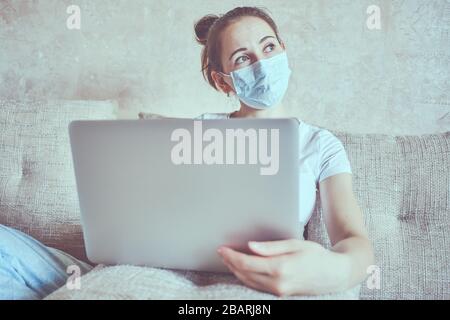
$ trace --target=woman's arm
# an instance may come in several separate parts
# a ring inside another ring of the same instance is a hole
[[[259,242],[250,242],[249,247],[255,254],[251,255],[238,252],[226,247],[219,248],[218,252],[229,269],[245,284],[256,289],[273,293],[280,296],[299,294],[320,294],[341,291],[352,287],[361,282],[366,276],[367,267],[373,263],[373,251],[365,230],[361,213],[353,194],[352,187],[351,174],[339,174],[323,180],[320,184],[321,199],[325,217],[325,222],[333,247],[329,250],[314,242],[294,239],[281,241]]]
[[[346,173],[342,173],[328,178],[324,180],[319,184],[321,200],[326,228],[332,245],[331,251],[345,255],[348,259],[350,268],[347,275],[343,275],[347,280],[346,288],[353,287],[365,279],[367,275],[367,268],[374,263],[374,253],[365,228],[362,214],[354,195],[352,185],[352,176]]]

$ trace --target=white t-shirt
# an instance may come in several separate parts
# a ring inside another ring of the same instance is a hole
[[[342,143],[337,137],[327,130],[316,126],[311,125],[299,120],[299,163],[300,169],[299,174],[300,182],[299,180],[300,199],[299,220],[301,224],[306,225],[312,215],[316,199],[316,192],[318,192],[318,183],[331,176],[341,173],[352,173],[350,164],[345,150]],[[196,118],[203,120],[211,119],[225,119],[230,118],[230,113],[205,113]]]

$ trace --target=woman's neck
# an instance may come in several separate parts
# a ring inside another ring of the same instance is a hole
[[[253,108],[241,103],[241,105],[240,109],[231,113],[231,117],[234,118],[269,118],[286,117],[286,113],[284,107],[281,105],[267,109],[261,109],[263,110]]]

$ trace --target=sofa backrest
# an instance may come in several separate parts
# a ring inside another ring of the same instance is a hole
[[[70,121],[78,119],[115,119],[116,104],[108,101],[66,101],[38,102],[0,101],[0,223],[20,230],[36,238],[45,244],[65,251],[81,259],[85,259],[84,247],[80,219],[78,200],[69,141],[68,128]]]
[[[356,135],[334,132],[337,137],[343,142],[352,165],[354,190],[364,215],[367,228],[375,249],[376,263],[377,268],[372,269],[371,277],[380,274],[380,289],[371,289],[364,283],[361,289],[361,299],[450,299],[450,293],[450,132],[418,136]],[[314,213],[306,229],[306,237],[310,240],[317,241],[329,247],[330,244],[322,217],[323,213],[318,196]]]

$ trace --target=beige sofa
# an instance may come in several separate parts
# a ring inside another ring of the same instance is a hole
[[[417,136],[358,135],[335,132],[345,145],[353,168],[355,192],[365,215],[365,220],[376,251],[376,266],[374,275],[379,274],[380,287],[371,289],[365,284],[342,293],[315,297],[288,297],[292,299],[445,299],[450,299],[450,133]],[[68,122],[75,119],[114,119],[116,115],[116,103],[108,101],[70,101],[32,102],[0,101],[0,223],[25,231],[48,245],[64,250],[80,258],[85,258],[67,129]],[[234,277],[226,275],[125,266],[114,266],[96,269],[81,278],[81,288],[75,291],[64,285],[46,299],[202,299],[273,299],[277,297],[244,287]],[[318,200],[314,215],[305,230],[305,238],[329,245],[328,239],[321,216],[320,202]]]

